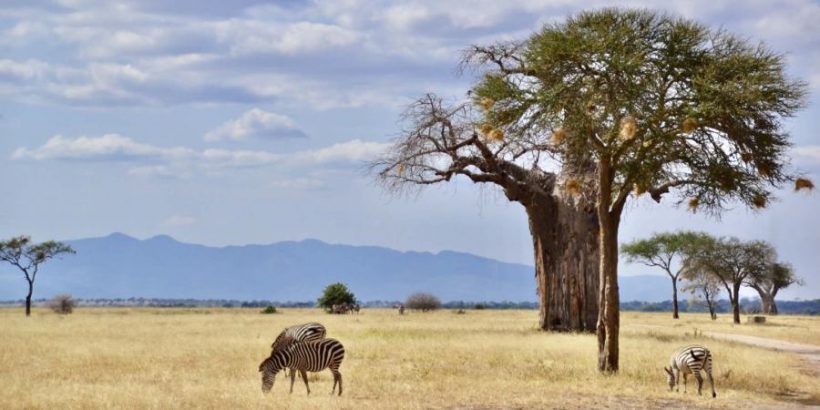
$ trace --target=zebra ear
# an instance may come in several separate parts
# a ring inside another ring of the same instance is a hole
[[[670,375],[672,375],[672,371],[666,367],[664,367],[664,371]]]

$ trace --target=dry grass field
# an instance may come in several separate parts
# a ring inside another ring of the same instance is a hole
[[[647,328],[641,324],[673,326],[666,314],[624,313],[622,318],[621,371],[617,376],[602,376],[595,369],[596,340],[592,334],[545,334],[535,330],[536,311],[469,311],[462,316],[449,311],[400,315],[391,310],[363,310],[360,315],[332,316],[313,309],[284,309],[281,314],[263,315],[251,309],[80,309],[65,318],[41,309],[26,319],[21,309],[0,309],[0,409],[36,408],[312,408],[371,409],[482,408],[768,408],[820,402],[820,385],[813,376],[800,369],[798,356],[693,336],[694,327],[819,344],[820,318],[776,317],[771,325],[755,327],[713,323],[704,315],[684,315],[679,325],[667,328]],[[308,397],[298,379],[292,395],[288,393],[288,383],[280,373],[271,394],[262,395],[257,365],[268,355],[270,343],[284,326],[315,320],[325,323],[329,336],[344,342],[348,354],[341,368],[345,389],[343,397],[330,397],[332,378],[328,371],[310,377],[313,394]],[[676,346],[695,341],[703,343],[713,349],[718,398],[698,397],[691,389],[688,395],[668,393],[662,369]]]

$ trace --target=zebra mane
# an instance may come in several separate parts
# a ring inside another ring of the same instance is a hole
[[[690,349],[689,351],[691,356],[692,356],[693,359],[698,360],[699,360],[697,356],[694,353],[693,349]]]

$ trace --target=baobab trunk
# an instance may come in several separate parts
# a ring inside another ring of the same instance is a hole
[[[553,331],[576,331],[591,332],[595,329],[598,311],[597,297],[598,281],[598,247],[596,239],[598,230],[597,218],[591,210],[576,207],[555,196],[546,197],[539,195],[528,199],[525,206],[529,219],[530,230],[533,238],[535,269],[540,312],[539,326],[542,330]]]

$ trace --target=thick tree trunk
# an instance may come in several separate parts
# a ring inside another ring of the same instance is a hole
[[[619,224],[617,219],[610,216],[605,219],[601,220],[599,237],[600,255],[599,314],[597,328],[598,348],[599,354],[598,367],[601,372],[617,372],[619,367],[619,293],[617,273],[618,261],[618,245],[617,241]]]
[[[673,291],[673,319],[679,319],[679,313],[678,296],[677,283],[677,279],[676,277],[672,277]]]
[[[755,286],[754,288],[758,293],[760,298],[761,306],[761,310],[763,314],[770,315],[777,315],[777,308],[774,299],[776,292],[769,292],[764,288]]]
[[[31,302],[33,291],[33,283],[29,282],[29,286],[28,291],[26,298],[25,304],[26,310],[26,316],[30,316],[31,310]]]
[[[528,214],[534,249],[535,273],[540,309],[540,318],[539,325],[542,330],[555,331],[578,331],[591,332],[595,329],[598,311],[597,298],[598,282],[597,219],[592,211],[579,209],[556,197],[536,196],[527,200],[525,207]]]

